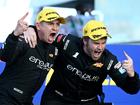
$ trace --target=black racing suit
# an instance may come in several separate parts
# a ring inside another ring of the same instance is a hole
[[[55,56],[57,55],[55,52],[55,47],[52,45],[44,43],[46,42],[38,41],[38,42],[37,46],[34,48],[30,48],[28,44],[21,38],[14,36],[12,32],[7,38],[5,46],[3,50],[1,50],[1,57],[6,61],[6,65],[4,70],[2,74],[0,76],[0,105],[32,105],[32,100],[35,94],[39,89],[42,85],[50,68],[53,66]]]
[[[138,92],[140,87],[138,74],[135,71],[135,76],[130,78],[122,67],[116,68],[115,66],[118,62],[117,58],[110,52],[106,49],[103,53],[103,54],[99,60],[97,61],[92,60],[88,55],[84,53],[83,47],[83,43],[82,39],[76,37],[71,35],[66,36],[62,35],[59,35],[56,40],[55,44],[58,48],[59,52],[58,56],[55,60],[54,67],[55,72],[54,73],[49,84],[47,86],[43,94],[42,98],[41,105],[98,105],[99,103],[97,97],[102,91],[102,84],[105,79],[108,75],[114,80],[116,84],[126,92],[130,94],[134,94]]]

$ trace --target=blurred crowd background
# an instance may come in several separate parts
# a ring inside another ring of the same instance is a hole
[[[66,33],[64,34],[70,33],[76,35],[80,37],[82,36],[82,30],[83,26],[88,20],[93,19],[99,20],[105,22],[108,28],[109,32],[112,36],[112,38],[108,40],[109,45],[110,44],[122,43],[133,44],[139,44],[140,42],[140,36],[139,38],[140,30],[140,23],[139,25],[140,17],[139,11],[140,7],[139,8],[140,1],[138,0],[0,0],[0,15],[1,13],[0,20],[0,42],[4,42],[8,34],[14,29],[18,19],[23,16],[26,12],[30,12],[26,20],[29,24],[34,24],[35,18],[38,12],[43,8],[53,8],[57,9],[58,12],[67,19],[67,23],[66,25],[62,25],[61,28],[60,33]]]

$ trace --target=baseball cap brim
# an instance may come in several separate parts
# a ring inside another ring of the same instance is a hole
[[[93,41],[99,40],[103,38],[108,37],[112,38],[111,35],[107,34],[105,35],[89,35],[88,37],[93,40],[95,40]]]
[[[61,21],[60,22],[61,24],[65,24],[66,23],[66,19],[62,17],[56,18]]]
[[[66,23],[66,19],[62,17],[56,17],[56,18],[49,20],[46,18],[42,19],[41,21],[47,22],[51,22],[55,20],[59,20],[61,24],[65,24]]]

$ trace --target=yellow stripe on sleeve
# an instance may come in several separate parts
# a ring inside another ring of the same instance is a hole
[[[54,72],[54,69],[51,68],[48,73],[46,77],[45,85],[46,87],[49,82]]]

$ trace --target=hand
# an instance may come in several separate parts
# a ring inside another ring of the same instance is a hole
[[[35,31],[32,27],[28,27],[28,29],[24,32],[24,36],[26,43],[29,43],[30,47],[33,48],[37,45],[37,37]]]
[[[122,66],[126,71],[127,72],[129,77],[134,77],[134,72],[135,74],[133,66],[133,61],[131,57],[124,51],[124,55],[125,55],[127,59],[123,61]]]
[[[23,32],[27,30],[28,26],[27,22],[26,22],[23,20],[27,17],[28,13],[28,11],[22,18],[18,20],[17,25],[14,31],[14,35],[16,36],[20,36],[19,35],[23,34]]]

